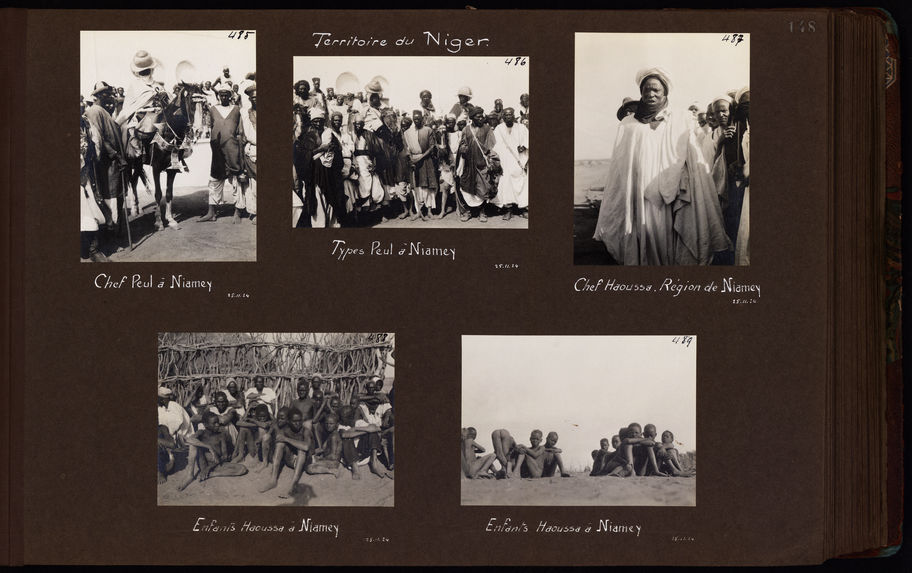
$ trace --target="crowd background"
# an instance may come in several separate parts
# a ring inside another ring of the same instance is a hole
[[[377,58],[297,57],[294,61],[294,93],[295,187],[293,195],[293,225],[300,227],[351,226],[373,225],[393,217],[419,219],[442,218],[455,211],[462,222],[477,216],[481,222],[495,212],[508,219],[515,215],[525,216],[528,203],[528,127],[530,123],[527,58],[463,58],[429,57]],[[490,197],[467,187],[459,165],[461,134],[474,123],[467,113],[477,107],[484,109],[484,117],[475,124],[488,169],[486,183],[494,181]],[[493,135],[510,107],[517,127],[511,128],[498,141]],[[423,132],[412,136],[413,114],[419,109]],[[371,109],[372,92],[380,96],[377,108]],[[467,105],[459,108],[460,94],[468,97]],[[355,123],[363,119],[365,135]],[[499,181],[506,166],[508,179]],[[453,193],[456,187],[467,193]],[[373,181],[376,170],[379,182]]]

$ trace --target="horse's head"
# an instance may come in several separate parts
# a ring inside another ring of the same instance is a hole
[[[163,109],[162,114],[164,120],[177,138],[181,141],[192,129],[196,111],[196,102],[193,95],[202,95],[202,90],[199,84],[179,82],[175,89],[175,95]]]

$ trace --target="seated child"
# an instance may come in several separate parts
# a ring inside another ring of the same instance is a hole
[[[558,469],[561,477],[571,477],[569,473],[565,472],[560,454],[561,450],[555,447],[558,440],[557,432],[549,432],[544,445],[541,444],[542,432],[534,429],[530,437],[531,447],[519,446],[518,450],[523,459],[521,463],[525,468],[525,472],[521,471],[521,476],[533,478],[552,477]]]
[[[625,444],[626,440],[630,439],[634,432],[629,428],[620,428],[618,436],[618,442],[613,457],[602,466],[600,475],[619,477],[627,477],[635,475],[633,463],[633,444]]]
[[[231,461],[235,463],[241,463],[247,454],[257,461],[257,446],[263,444],[269,429],[273,425],[268,406],[262,403],[258,403],[248,409],[244,419],[238,421],[237,425],[239,429],[236,452],[234,457]],[[269,454],[265,446],[262,450],[263,460]]]
[[[262,463],[253,470],[256,474],[271,466],[274,453],[275,439],[277,432],[286,427],[288,418],[288,414],[291,408],[284,406],[279,409],[273,422],[266,430],[261,440],[262,452]]]
[[[174,463],[174,458],[172,452],[177,446],[166,425],[158,425],[158,484],[164,484],[167,480],[167,474],[173,469]]]
[[[308,464],[308,459],[313,449],[313,442],[312,433],[304,424],[302,412],[293,408],[288,411],[286,426],[277,432],[275,438],[275,453],[273,459],[273,469],[270,482],[258,490],[262,493],[277,487],[279,475],[284,465],[293,468],[294,473],[291,483],[286,494],[280,494],[280,498],[293,496],[296,485]]]
[[[492,434],[492,439],[495,456],[501,467],[498,477],[502,477],[507,479],[515,477],[514,473],[517,467],[515,463],[518,457],[518,453],[515,448],[516,444],[515,440],[506,429],[496,429]]]
[[[639,476],[649,475],[668,476],[659,469],[656,458],[654,448],[656,444],[655,438],[657,434],[656,427],[652,424],[648,424],[643,428],[642,433],[638,433],[640,429],[639,424],[633,423],[629,426],[634,431],[635,436],[627,440],[634,445],[633,451],[634,455],[634,465]],[[635,440],[639,437],[639,441]]]
[[[207,412],[203,417],[204,429],[197,432],[188,438],[187,442],[190,446],[188,460],[187,479],[179,486],[179,490],[185,489],[197,475],[197,469],[200,483],[211,477],[232,477],[244,475],[248,472],[245,466],[227,461],[229,453],[228,440],[220,425],[218,415],[213,412]]]
[[[655,455],[659,463],[660,469],[665,470],[672,475],[682,477],[690,477],[696,474],[692,471],[685,471],[682,466],[679,459],[677,450],[674,446],[674,436],[671,431],[667,430],[663,432],[661,439],[663,441],[655,446]]]
[[[469,479],[474,479],[477,477],[491,477],[487,472],[495,458],[495,454],[487,454],[480,457],[476,457],[476,452],[480,453],[484,453],[485,449],[474,441],[477,436],[477,429],[470,427],[466,429],[462,442],[462,448],[461,455],[463,459],[463,472],[465,477]]]
[[[611,459],[615,452],[609,449],[610,443],[607,438],[602,438],[600,441],[600,450],[592,450],[593,465],[589,476],[598,476],[603,475],[602,473],[603,469]]]
[[[325,432],[325,437],[322,448],[316,448],[313,460],[306,468],[306,472],[311,475],[316,474],[332,474],[339,478],[340,461],[342,456],[342,438],[339,431],[339,421],[337,415],[330,412],[323,420],[323,424]]]

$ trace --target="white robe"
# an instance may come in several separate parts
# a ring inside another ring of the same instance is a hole
[[[665,108],[656,117],[662,119],[654,124],[640,122],[632,115],[626,117],[620,124],[609,168],[594,238],[602,241],[613,258],[620,264],[633,265],[709,264],[713,252],[725,249],[730,243],[724,232],[721,211],[708,167],[696,142],[691,114],[678,115]]]
[[[497,195],[494,200],[495,205],[502,206],[514,204],[519,208],[526,208],[528,204],[528,173],[526,169],[529,157],[529,136],[528,129],[523,125],[515,122],[511,129],[501,122],[494,130],[496,142],[494,149],[501,161],[503,173],[499,180]],[[518,145],[527,148],[522,152],[518,152]]]

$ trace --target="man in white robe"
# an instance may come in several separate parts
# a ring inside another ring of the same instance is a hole
[[[640,104],[636,113],[623,119],[620,124],[607,178],[594,238],[603,241],[609,253],[621,265],[710,264],[715,253],[732,247],[723,227],[721,210],[709,170],[695,141],[693,117],[689,114],[676,114],[668,109],[668,94],[671,83],[666,73],[658,68],[638,72],[636,80],[641,92]]]
[[[528,129],[523,125],[515,122],[515,112],[513,108],[507,108],[502,112],[503,123],[498,124],[494,131],[496,142],[494,150],[500,158],[503,171],[498,183],[498,192],[493,203],[505,209],[503,220],[511,220],[514,208],[521,211],[528,207],[528,182],[529,136]]]

